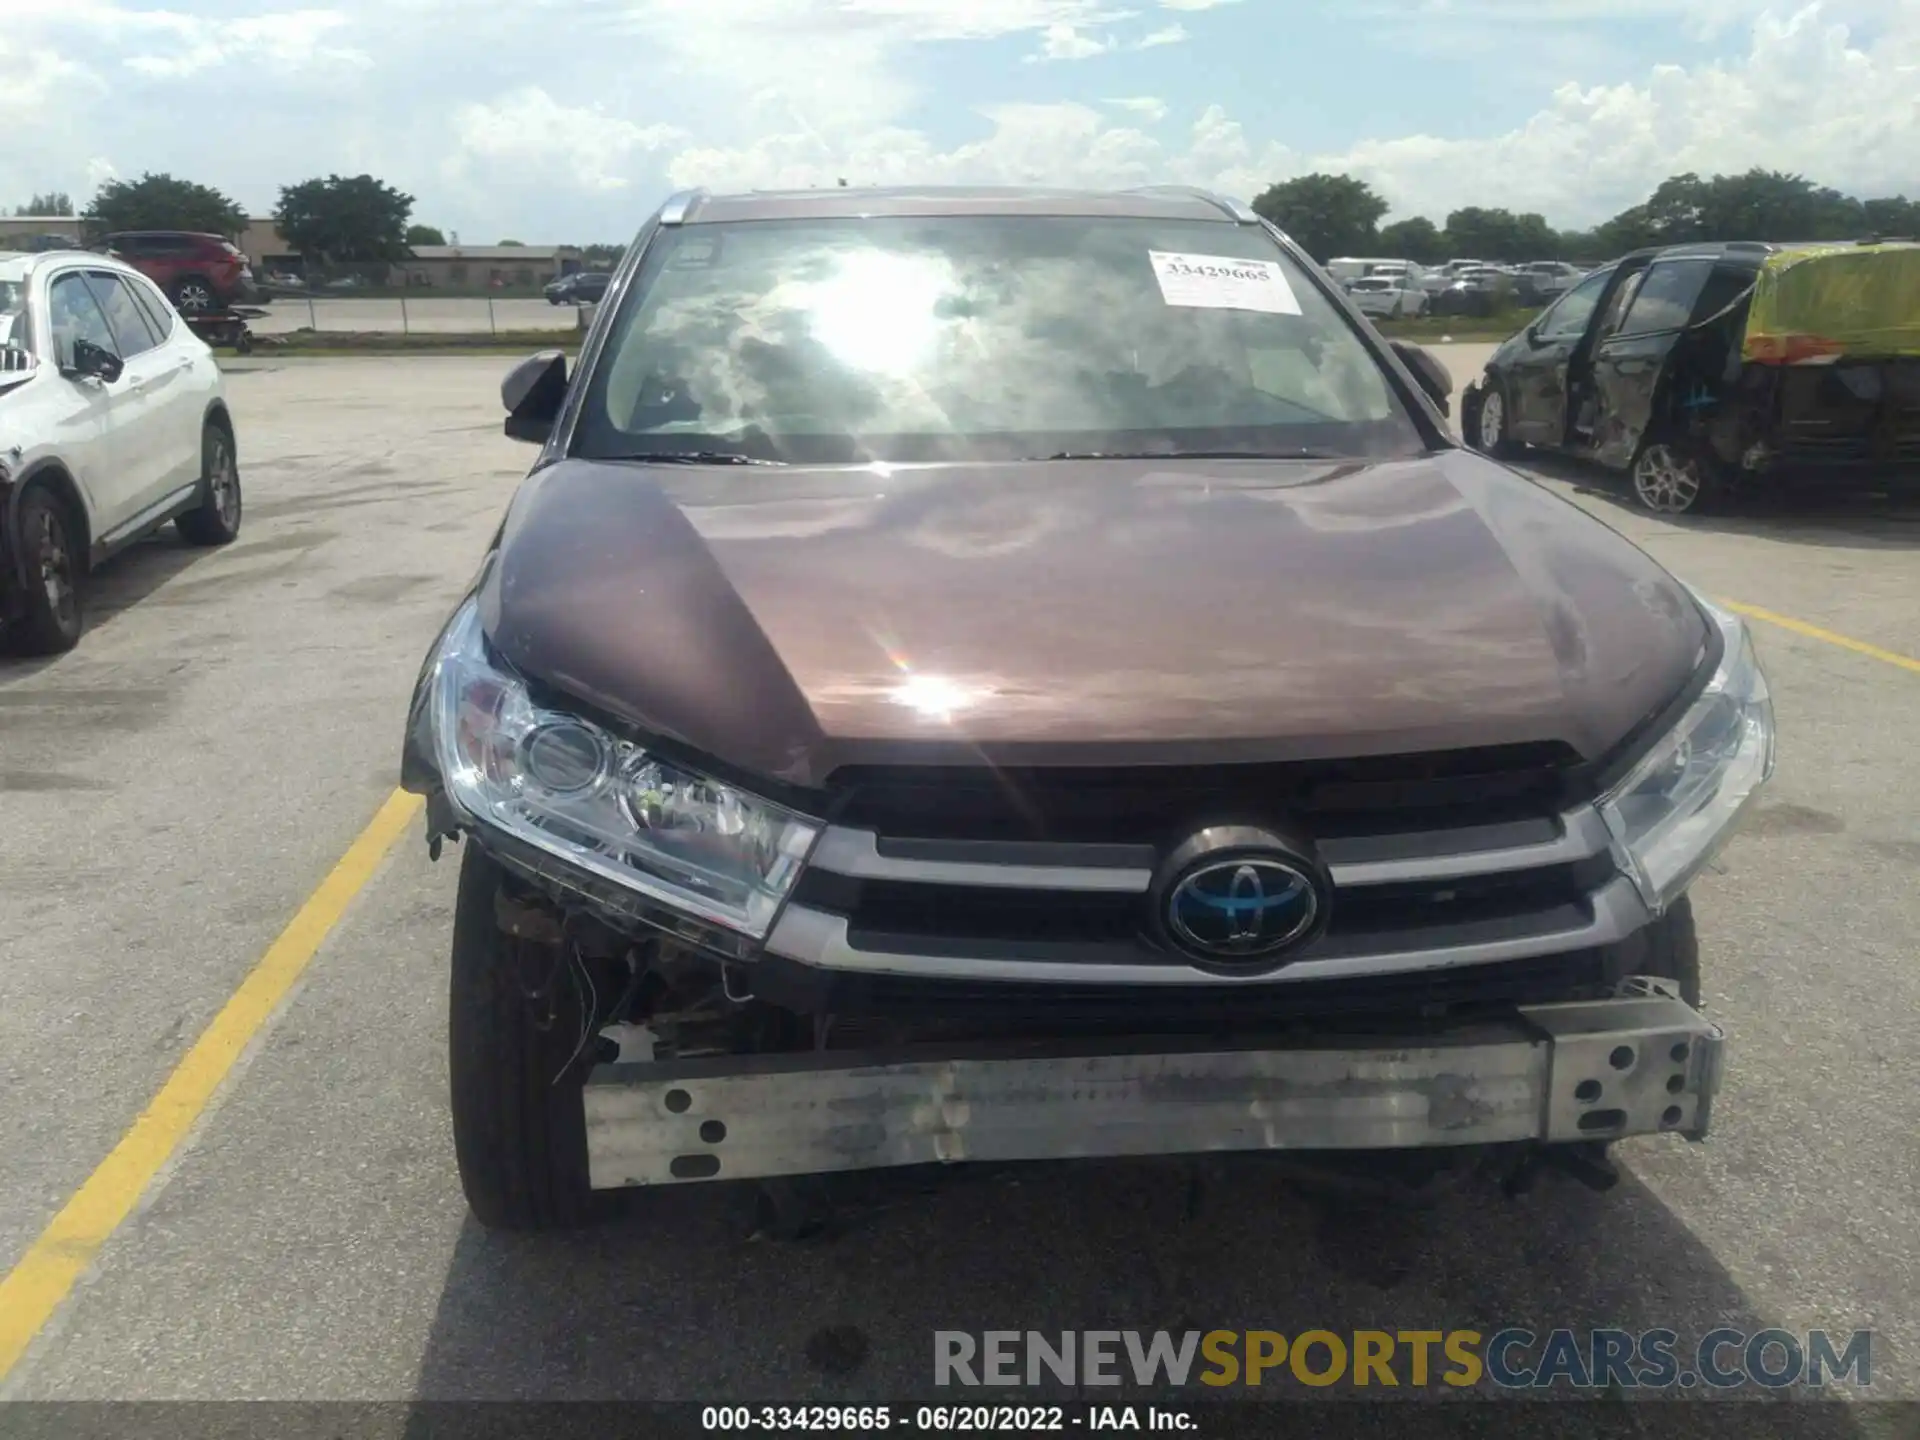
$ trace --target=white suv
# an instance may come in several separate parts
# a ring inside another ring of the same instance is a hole
[[[124,263],[89,252],[0,255],[0,618],[34,654],[71,650],[84,630],[83,595],[87,573],[110,555],[173,520],[188,543],[225,545],[239,533],[242,506],[234,431],[214,355],[151,282]]]

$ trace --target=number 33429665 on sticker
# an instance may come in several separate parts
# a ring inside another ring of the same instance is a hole
[[[1152,251],[1148,253],[1165,302],[1171,306],[1245,310],[1300,315],[1299,302],[1277,262],[1229,257]]]

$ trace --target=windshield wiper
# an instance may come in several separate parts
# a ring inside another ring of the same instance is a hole
[[[782,466],[787,463],[780,460],[750,456],[734,452],[703,450],[663,452],[635,452],[603,458],[621,461],[652,464]]]
[[[1300,448],[1283,450],[1230,450],[1226,449],[1163,451],[1063,451],[1044,457],[1049,460],[1189,460],[1194,459],[1303,460],[1331,460],[1350,458],[1319,450]]]

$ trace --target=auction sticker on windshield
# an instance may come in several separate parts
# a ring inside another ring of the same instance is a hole
[[[1277,262],[1229,257],[1149,251],[1149,255],[1165,302],[1174,306],[1233,309],[1295,315],[1301,315],[1300,305]]]

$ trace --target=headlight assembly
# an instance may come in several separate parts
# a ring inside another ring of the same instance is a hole
[[[1601,812],[1613,836],[1621,862],[1656,916],[1677,899],[1730,835],[1733,823],[1774,771],[1776,730],[1769,689],[1743,620],[1695,596],[1725,638],[1723,657],[1714,676],[1680,721],[1601,802]]]
[[[815,821],[675,763],[578,716],[536,704],[525,681],[488,655],[475,603],[471,599],[451,621],[437,654],[430,699],[434,747],[446,796],[459,811],[534,850],[663,908],[670,920],[685,918],[756,941],[764,938],[813,845],[820,827]]]

